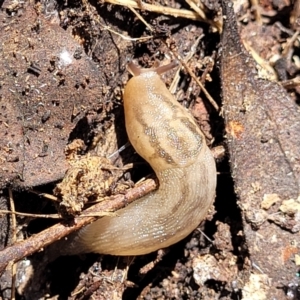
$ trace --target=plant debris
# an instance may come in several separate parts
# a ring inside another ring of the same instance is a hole
[[[285,248],[289,246],[292,241],[300,252],[300,235],[294,235],[295,229],[292,228],[287,212],[281,204],[279,210],[283,213],[276,216],[281,218],[280,226],[286,228],[286,232],[272,222],[261,222],[258,212],[267,194],[276,194],[281,199],[298,198],[300,183],[300,112],[299,108],[281,85],[275,82],[260,78],[256,69],[256,65],[253,59],[245,50],[240,40],[231,1],[223,1],[223,12],[226,16],[222,37],[222,49],[221,72],[223,100],[223,109],[226,124],[235,124],[227,133],[227,141],[230,157],[232,174],[244,222],[244,232],[248,247],[251,261],[264,276],[264,284],[259,289],[261,293],[266,285],[265,296],[257,297],[261,299],[275,298],[283,299],[284,293],[284,287],[293,281],[298,271],[293,259],[284,260],[280,259]],[[278,204],[268,210],[274,214],[282,201],[274,201]],[[299,227],[299,216],[293,219],[294,226]],[[269,252],[264,249],[272,249],[272,257]]]
[[[31,299],[219,299],[300,299],[299,185],[300,169],[299,165],[300,141],[299,133],[300,73],[299,1],[279,0],[223,1],[223,18],[221,0],[151,1],[108,0],[103,2],[84,0],[67,1],[47,0],[25,1],[5,0],[0,3],[1,36],[0,89],[0,268],[3,272],[0,279],[0,299]],[[64,247],[69,234],[101,216],[114,213],[118,209],[155,188],[154,179],[143,181],[132,189],[133,183],[151,174],[151,170],[127,142],[122,103],[122,91],[129,77],[126,66],[132,58],[142,67],[155,67],[177,58],[182,67],[165,74],[162,79],[181,104],[191,111],[215,154],[219,173],[216,200],[205,221],[186,239],[162,251],[137,257],[117,257],[92,254],[71,257],[65,256]],[[66,219],[38,218],[53,215],[60,218],[59,209]]]

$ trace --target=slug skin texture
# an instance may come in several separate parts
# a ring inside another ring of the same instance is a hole
[[[138,154],[146,160],[154,170],[159,181],[159,189],[137,200],[123,209],[117,211],[117,216],[111,216],[104,217],[85,227],[73,236],[68,246],[68,251],[74,253],[94,252],[115,255],[142,255],[167,247],[183,239],[195,229],[205,217],[210,206],[214,202],[216,183],[216,171],[214,158],[206,144],[204,136],[188,111],[179,104],[168,90],[158,74],[160,69],[140,69],[132,63],[128,67],[135,76],[129,80],[124,91],[124,105],[126,128],[130,142]],[[164,66],[163,71],[169,68]]]

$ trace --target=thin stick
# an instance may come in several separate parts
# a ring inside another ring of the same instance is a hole
[[[209,20],[206,16],[205,12],[192,0],[185,0],[190,6],[200,17],[203,20],[207,23],[211,25],[211,26],[216,28],[219,33],[222,32],[222,24],[219,20],[215,22],[211,20]],[[202,2],[200,1],[199,1],[200,3]]]
[[[277,75],[274,69],[270,64],[268,64],[270,63],[261,57],[259,55],[250,45],[250,44],[245,41],[243,41],[243,43],[247,51],[250,52],[250,53],[253,58],[261,67],[265,72],[267,76],[268,80],[275,81],[277,81]]]
[[[186,0],[186,1],[195,12],[203,19],[207,19],[205,14],[204,11],[203,11],[191,0]]]
[[[287,89],[292,89],[300,85],[300,77],[298,76],[292,79],[280,82],[283,87]]]
[[[189,63],[188,62],[194,55],[195,54],[200,41],[203,37],[205,35],[200,35],[196,40],[194,44],[192,45],[191,50],[185,57],[184,59],[185,63]],[[179,75],[180,71],[181,68],[178,68],[169,89],[172,94],[174,94],[176,90],[178,83],[180,79]]]
[[[58,201],[58,198],[50,194],[44,193],[36,190],[30,189],[28,191],[35,194],[46,198],[53,201]]]
[[[300,31],[298,29],[291,38],[287,40],[287,42],[285,46],[285,47],[282,52],[282,56],[285,57],[287,56],[294,43],[297,39],[299,35]]]
[[[5,210],[0,210],[0,214],[10,214],[15,218],[16,215],[29,217],[36,218],[47,218],[58,219],[62,219],[62,216],[61,216],[57,214],[37,214],[25,213],[13,211]]]
[[[104,25],[99,22],[97,23],[105,30],[107,30],[117,35],[118,35],[125,40],[132,41],[145,41],[153,38],[153,36],[148,36],[136,38],[131,38],[133,37],[126,36],[114,30],[108,26]]]
[[[0,252],[0,272],[3,271],[9,262],[15,262],[47,246],[57,240],[62,238],[88,224],[96,220],[96,217],[86,217],[84,218],[76,217],[70,226],[63,223],[59,223],[25,240],[8,247],[1,251]],[[155,181],[149,179],[141,185],[130,190],[124,195],[118,195],[109,197],[107,201],[100,202],[84,211],[83,213],[95,213],[99,214],[100,212],[104,213],[116,211],[124,207],[135,200],[143,196],[156,188]]]
[[[201,89],[211,104],[216,110],[216,111],[220,111],[220,109],[218,105],[203,85],[192,71],[184,62],[183,65],[186,69],[192,78],[194,79]]]
[[[252,7],[253,11],[254,9],[254,15],[255,13],[256,22],[259,24],[257,25],[262,25],[262,19],[259,9],[259,4],[257,0],[250,0]]]
[[[16,280],[16,264],[13,260],[12,262],[11,271],[12,272],[11,285],[11,300],[15,300],[15,296]],[[12,216],[12,241],[11,239],[12,244],[15,244],[16,240],[16,217],[14,213]],[[10,187],[8,190],[9,194],[10,208],[12,212],[15,212],[15,207],[13,197],[12,190]]]
[[[207,240],[213,244],[214,244],[214,241],[207,236],[201,229],[197,228],[197,229]]]
[[[116,151],[108,156],[109,160],[110,159],[117,154],[118,154],[120,153],[128,147],[130,146],[130,143],[128,142],[122,146]]]
[[[154,31],[150,24],[148,24],[144,18],[132,7],[130,5],[126,6],[138,17],[138,20],[139,18],[141,22],[152,32]]]
[[[174,55],[180,62],[184,67],[189,74],[195,81],[199,86],[211,104],[219,113],[220,109],[218,105],[203,85],[192,71],[181,57],[177,54],[173,52]]]
[[[180,17],[189,19],[202,21],[208,23],[208,19],[203,19],[196,13],[195,12],[184,9],[178,9],[167,7],[154,5],[142,2],[142,8],[148,11],[167,15],[171,15],[175,17]],[[104,0],[104,2],[127,7],[130,6],[138,9],[140,8],[137,2],[132,0]]]

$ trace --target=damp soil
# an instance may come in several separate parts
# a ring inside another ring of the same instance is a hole
[[[187,238],[175,245],[152,254],[135,257],[118,257],[96,254],[86,254],[78,256],[62,256],[50,262],[44,259],[44,248],[16,263],[16,279],[12,280],[12,266],[8,265],[0,277],[0,299],[12,299],[12,282],[15,282],[15,299],[248,299],[300,299],[300,246],[299,157],[297,153],[300,147],[293,124],[299,124],[299,85],[295,79],[300,71],[299,57],[298,6],[288,1],[260,1],[256,4],[237,0],[234,5],[238,28],[234,30],[235,18],[228,18],[222,36],[219,31],[222,20],[222,3],[215,1],[202,1],[200,7],[207,13],[203,21],[167,14],[151,12],[140,4],[135,13],[126,1],[121,5],[95,1],[16,1],[0,0],[0,186],[1,190],[0,210],[10,210],[12,197],[16,211],[33,214],[61,214],[66,218],[79,213],[88,203],[101,197],[122,194],[142,178],[152,174],[152,170],[134,151],[130,145],[119,153],[128,140],[125,129],[122,102],[122,91],[130,76],[125,66],[132,60],[144,68],[153,67],[179,58],[186,59],[186,65],[177,76],[175,69],[162,77],[168,87],[175,76],[179,77],[174,95],[194,116],[216,158],[218,181],[215,201],[205,221]],[[3,213],[0,217],[0,251],[19,241],[25,240],[56,224],[57,220],[18,215],[14,225],[10,216]],[[292,123],[285,122],[287,116],[279,115],[277,124],[257,110],[245,121],[235,113],[249,113],[252,104],[260,101],[260,94],[262,90],[272,101],[278,94],[287,99],[275,108],[281,112],[290,103],[288,114]],[[245,135],[252,142],[259,135],[261,145],[274,145],[279,139],[283,156],[266,148],[253,148],[243,145]],[[188,2],[166,0],[149,4],[191,10]],[[218,107],[207,96],[191,76],[190,71],[202,83]],[[101,163],[105,164],[105,173],[94,173],[94,166]],[[280,82],[280,88],[265,88],[268,81]],[[99,181],[98,189],[91,191],[88,182]],[[240,50],[236,53],[242,42],[248,51],[243,58]],[[242,103],[229,101],[236,98],[245,97]],[[256,155],[261,153],[259,167],[256,163]],[[62,202],[52,201],[51,195],[56,197]],[[133,168],[122,168],[133,163]],[[288,137],[280,135],[288,131]]]

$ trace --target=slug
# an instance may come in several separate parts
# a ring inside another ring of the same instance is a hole
[[[176,101],[161,79],[160,74],[172,68],[177,64],[173,63],[153,69],[141,69],[131,62],[128,66],[130,72],[134,75],[128,82],[124,91],[124,106],[126,130],[130,141],[136,152],[151,165],[159,181],[159,188],[125,207],[117,212],[117,216],[109,217],[104,217],[83,228],[72,238],[68,247],[73,254],[92,252],[115,255],[142,255],[167,247],[183,239],[195,229],[204,218],[215,197],[216,179],[216,169],[214,159],[206,143],[203,135],[190,113]]]

